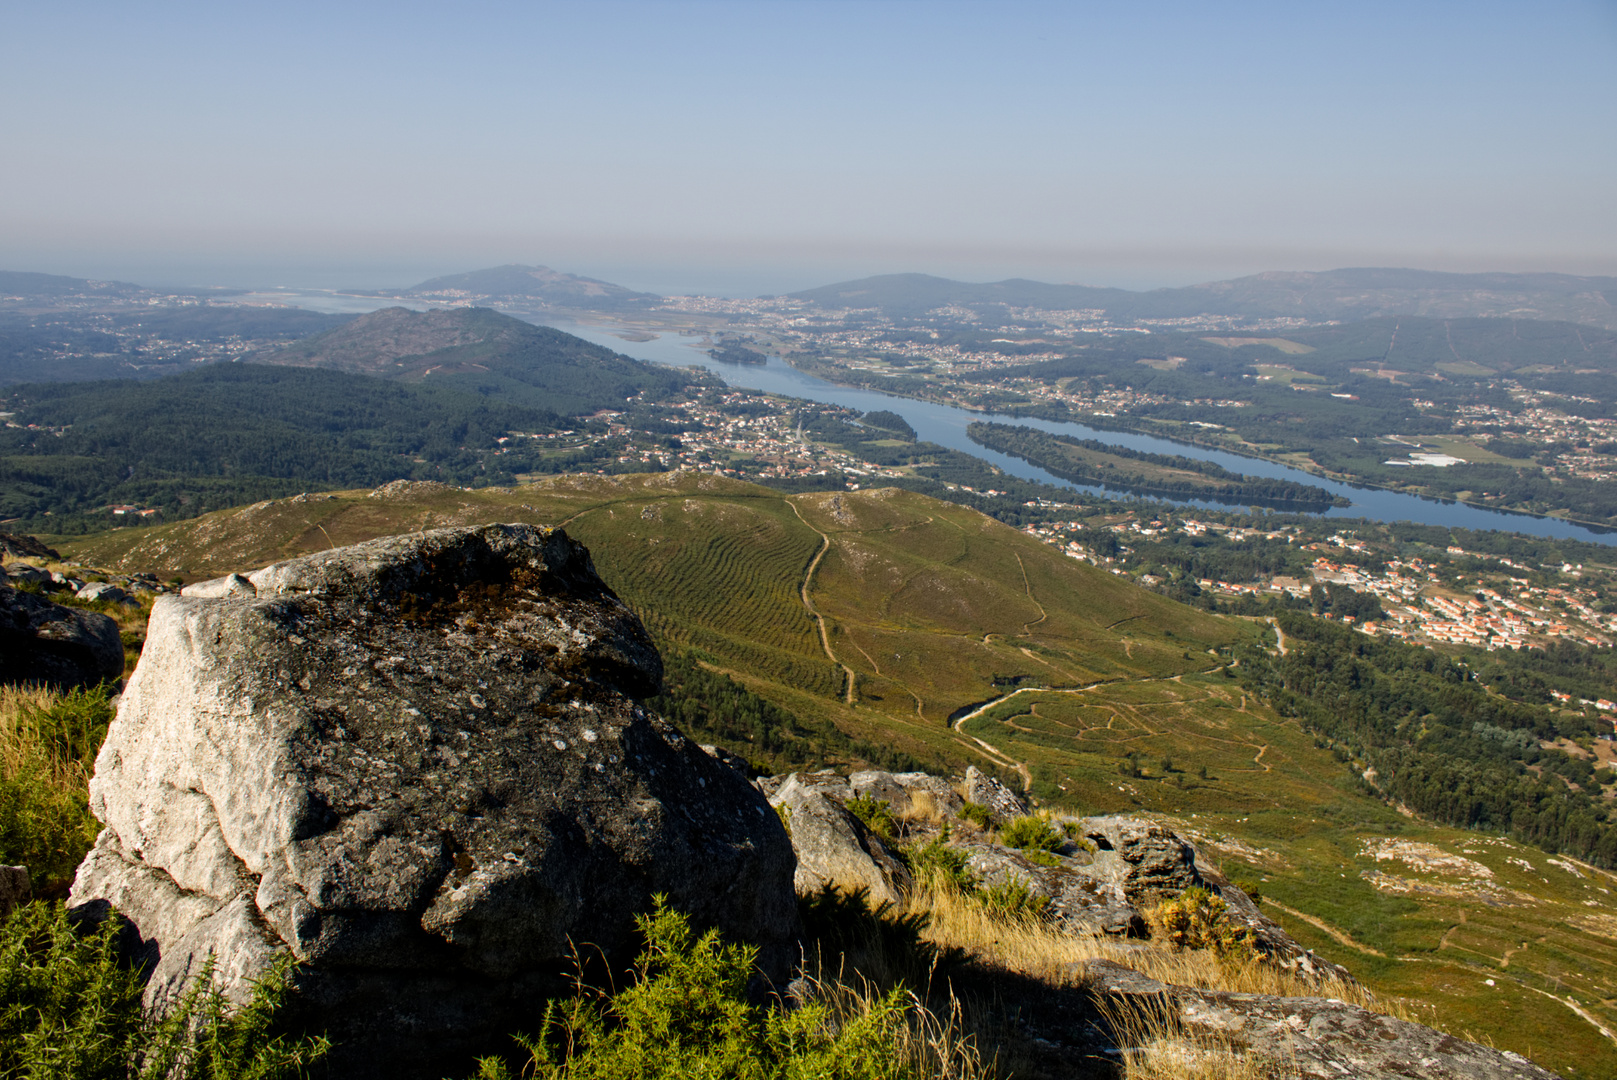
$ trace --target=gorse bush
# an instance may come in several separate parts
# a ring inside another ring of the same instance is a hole
[[[508,1080],[517,1075],[556,1080],[893,1080],[973,1073],[938,1063],[917,1047],[912,1014],[919,1006],[899,989],[866,998],[849,1010],[844,997],[833,994],[790,1010],[753,1005],[747,997],[757,951],[722,941],[716,930],[697,936],[685,915],[671,910],[660,897],[653,912],[638,919],[647,944],[634,965],[632,986],[610,996],[580,983],[576,996],[547,1004],[536,1036],[516,1036],[528,1059],[515,1074],[511,1063],[495,1057],[480,1060],[478,1080]],[[953,1059],[972,1058],[968,1048],[955,1046]]]
[[[1153,936],[1178,949],[1207,949],[1222,957],[1237,959],[1250,959],[1256,957],[1256,945],[1248,928],[1228,918],[1224,899],[1199,886],[1191,886],[1175,898],[1163,901],[1147,912],[1146,917]]]
[[[279,1029],[290,994],[290,956],[270,970],[259,983],[250,1004],[235,1011],[213,981],[210,961],[162,1017],[143,1010],[140,975],[118,961],[119,920],[107,917],[94,932],[82,933],[72,925],[61,904],[28,904],[17,909],[0,929],[0,1080],[289,1080],[326,1053],[328,1044],[324,1038],[296,1037]]]
[[[0,863],[27,865],[37,894],[61,893],[101,827],[88,811],[86,791],[94,760],[113,715],[105,687],[58,694],[44,689],[0,688]]]
[[[896,838],[898,827],[887,802],[878,798],[867,796],[854,796],[845,803],[846,808],[872,832],[883,840],[892,841]]]
[[[1047,821],[1038,817],[1029,815],[1013,819],[1002,826],[999,832],[999,840],[1004,846],[1030,851],[1055,851],[1062,847],[1065,841],[1064,835]]]

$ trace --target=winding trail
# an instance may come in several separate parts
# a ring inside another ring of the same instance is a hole
[[[1277,647],[1280,656],[1285,657],[1288,651],[1284,634],[1273,617],[1267,617],[1266,622],[1275,630],[1277,637]]]
[[[815,608],[810,595],[810,589],[813,576],[823,557],[831,547],[830,536],[807,522],[793,500],[786,501],[802,524],[821,538],[822,544],[807,567],[800,589],[801,600],[809,614],[816,620],[823,649],[828,658],[842,669],[845,675],[844,701],[850,707],[855,705],[855,691],[857,676],[853,669],[840,660],[832,648],[825,619]]]
[[[1317,918],[1278,902],[1268,897],[1264,897],[1261,903],[1275,908],[1318,929],[1343,945],[1374,956],[1385,958],[1385,953],[1358,942],[1349,935]]]

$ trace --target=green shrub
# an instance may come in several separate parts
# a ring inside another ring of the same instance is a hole
[[[940,835],[924,845],[908,849],[907,855],[910,868],[917,878],[969,893],[977,888],[978,880],[968,867],[967,853],[946,844],[947,835]]]
[[[1031,851],[1055,851],[1062,847],[1065,841],[1064,836],[1046,820],[1031,815],[1014,818],[1002,826],[999,832],[999,840],[1004,846]]]
[[[58,694],[17,689],[0,690],[0,863],[27,865],[37,895],[62,894],[75,869],[92,844],[100,826],[87,809],[87,786],[94,760],[113,715],[105,687]]]
[[[963,805],[959,813],[960,818],[976,825],[985,831],[991,828],[993,823],[992,815],[988,808],[973,802],[967,801]]]
[[[846,808],[872,832],[885,841],[894,841],[897,833],[897,824],[886,801],[870,796],[857,796],[847,800]]]
[[[519,1074],[546,1080],[680,1080],[691,1078],[755,1080],[918,1080],[927,1073],[902,1053],[908,1021],[901,990],[871,1000],[868,1008],[852,1016],[833,1016],[830,1007],[816,1000],[791,1011],[766,1009],[749,1003],[746,989],[753,974],[756,949],[722,942],[716,930],[697,936],[685,915],[668,909],[660,897],[653,912],[638,921],[647,944],[635,963],[633,985],[611,996],[581,985],[578,995],[546,1005],[537,1036],[517,1036],[528,1057]],[[480,1060],[479,1080],[512,1080],[511,1063],[494,1057]]]
[[[261,979],[249,1004],[234,1012],[212,979],[211,959],[163,1018],[143,1011],[139,976],[118,962],[118,919],[108,917],[92,934],[77,933],[61,904],[21,905],[0,928],[0,1080],[288,1080],[328,1052],[325,1038],[295,1037],[280,1030],[280,1019],[290,994],[291,957],[285,957]]]
[[[1016,917],[1043,917],[1049,906],[1051,898],[1033,892],[1024,882],[1007,882],[979,890],[978,895],[985,906],[998,915]]]

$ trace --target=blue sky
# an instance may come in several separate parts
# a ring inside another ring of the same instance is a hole
[[[974,279],[1020,276],[1145,288],[1272,269],[1370,265],[1617,272],[1617,3],[931,3],[912,0],[681,3],[93,4],[0,3],[0,267],[165,282],[403,285],[428,275],[506,262],[540,262],[659,291],[773,292],[869,273],[916,270]]]

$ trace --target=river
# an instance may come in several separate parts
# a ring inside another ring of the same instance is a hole
[[[557,324],[562,329],[635,358],[675,366],[698,365],[722,377],[729,385],[869,411],[885,409],[903,416],[922,439],[968,453],[997,465],[1010,475],[1112,498],[1138,498],[1127,493],[1071,483],[1021,459],[990,450],[969,440],[965,430],[972,421],[997,420],[1161,454],[1178,454],[1215,462],[1231,471],[1313,485],[1351,500],[1351,507],[1331,507],[1311,517],[1403,521],[1479,530],[1500,529],[1538,536],[1579,540],[1617,546],[1617,534],[1552,518],[1490,510],[1453,501],[1427,498],[1338,482],[1280,464],[1146,435],[1091,428],[1085,425],[987,413],[835,384],[797,370],[771,355],[766,365],[742,365],[714,362],[692,339],[666,334],[645,342],[628,341],[600,327]],[[1229,510],[1229,504],[1151,496],[1161,502]]]
[[[772,355],[764,366],[717,363],[691,338],[666,333],[644,342],[629,341],[607,328],[555,322],[555,327],[637,359],[672,366],[702,366],[733,386],[868,411],[885,409],[903,416],[922,439],[974,455],[1018,477],[1110,498],[1139,498],[1128,493],[1072,483],[1027,462],[974,444],[965,433],[972,421],[993,420],[1122,445],[1137,450],[1207,459],[1235,472],[1310,484],[1351,500],[1351,507],[1333,507],[1310,516],[1415,523],[1482,530],[1497,529],[1550,538],[1573,539],[1617,547],[1617,533],[1552,518],[1485,509],[1449,500],[1433,499],[1338,482],[1284,465],[1146,435],[1090,428],[1086,425],[980,412],[835,384],[796,370]],[[284,303],[331,313],[361,313],[392,305],[425,308],[421,303],[323,292],[287,290],[254,294],[241,300]],[[1228,510],[1229,504],[1151,496],[1159,502]]]

